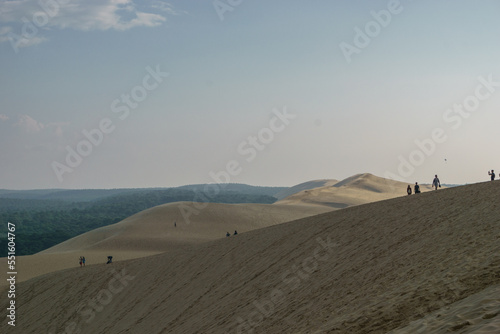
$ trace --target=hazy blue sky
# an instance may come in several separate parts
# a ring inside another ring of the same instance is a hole
[[[430,183],[436,172],[444,183],[469,183],[488,180],[487,170],[500,168],[500,20],[500,1],[417,1],[371,1],[225,0],[215,1],[41,0],[0,1],[0,189],[158,187],[211,182],[219,180],[252,184],[289,186],[314,179],[329,178],[341,179],[363,171],[412,182]]]

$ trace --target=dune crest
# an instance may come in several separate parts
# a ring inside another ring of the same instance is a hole
[[[338,182],[322,185],[319,187],[302,190],[283,199],[277,202],[278,204],[301,205],[309,205],[326,206],[335,209],[342,209],[354,205],[358,205],[407,195],[406,191],[408,183],[386,179],[367,173],[355,175]],[[420,189],[423,192],[432,190],[429,185],[421,185]],[[412,188],[414,184],[410,184]]]

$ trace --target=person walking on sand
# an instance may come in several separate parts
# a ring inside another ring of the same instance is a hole
[[[415,195],[416,194],[420,193],[420,185],[419,187],[418,182],[415,182],[414,191]]]
[[[492,172],[488,171],[488,175],[492,176],[491,177],[491,181],[494,181],[495,177],[495,175],[494,170],[492,170],[490,171]]]
[[[410,195],[412,194],[412,189],[410,185],[408,185],[407,190],[407,194]]]
[[[440,181],[437,175],[435,175],[435,177],[432,183],[432,186],[436,188],[434,189],[437,190],[438,186],[441,187]]]
[[[85,260],[86,262],[84,255],[82,258],[82,263],[84,267],[85,265]]]
[[[83,260],[82,256],[80,256],[79,261],[80,267],[82,267]]]

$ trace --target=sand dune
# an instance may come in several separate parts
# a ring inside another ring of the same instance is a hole
[[[118,223],[85,233],[32,256],[18,256],[19,282],[47,273],[77,266],[79,257],[85,256],[88,264],[105,263],[108,255],[112,255],[115,261],[139,258],[225,237],[226,231],[232,234],[236,230],[241,233],[345,207],[399,196],[404,184],[377,177],[370,174],[359,174],[339,182],[335,180],[321,180],[306,182],[291,188],[291,192],[300,192],[273,205],[255,204],[242,204],[234,205],[181,202],[162,205],[136,214]],[[6,259],[0,259],[0,264],[5,263]],[[0,285],[7,284],[2,281]]]
[[[312,205],[327,206],[336,209],[345,208],[349,206],[363,204],[407,195],[406,190],[408,183],[399,182],[375,176],[366,172],[365,174],[358,174],[338,182],[326,183],[319,187],[302,190],[279,201],[277,203],[281,204],[304,205]],[[429,185],[421,185],[421,191],[424,192],[432,190]]]
[[[328,186],[332,186],[340,181],[333,179],[324,179],[322,180],[315,180],[302,183],[291,187],[278,193],[273,197],[275,197],[279,200],[281,200],[287,197],[295,194],[302,191]]]
[[[442,313],[447,326],[456,326],[459,314],[460,321],[474,323],[483,318],[481,330],[498,328],[497,295],[483,301],[474,294],[483,292],[485,297],[495,292],[494,287],[500,283],[500,206],[497,202],[500,181],[447,189],[357,206],[247,232],[234,237],[211,241],[145,258],[119,262],[111,265],[95,265],[47,274],[18,284],[18,324],[12,333],[61,333],[66,329],[83,333],[382,333],[399,328],[406,328],[438,310],[446,310],[446,306],[458,305],[458,312]],[[454,330],[461,334],[468,325]],[[2,300],[0,308],[6,309],[6,301]],[[466,311],[468,305],[478,311]],[[457,304],[461,299],[465,308]]]
[[[308,208],[292,206],[256,204],[227,204],[176,202],[155,207],[136,214],[118,223],[93,230],[68,240],[37,254],[17,257],[18,281],[23,281],[47,273],[77,266],[79,257],[83,255],[86,259],[87,265],[106,263],[108,254],[112,256],[114,261],[138,258],[161,253],[217,239],[225,238],[226,231],[233,234],[235,230],[241,233],[325,212],[329,210],[328,208]],[[6,267],[6,258],[0,258],[0,266]],[[6,281],[2,280],[1,285],[6,285]]]

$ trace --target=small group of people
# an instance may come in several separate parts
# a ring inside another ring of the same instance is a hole
[[[85,264],[86,260],[84,256],[80,256],[79,261],[80,267],[85,266]],[[109,264],[112,263],[112,258],[113,258],[112,256],[108,256],[108,261],[105,263]]]
[[[434,189],[436,190],[441,187],[440,181],[437,175],[435,175],[435,177],[432,182],[432,187],[436,188]],[[418,182],[415,182],[414,191],[415,194],[421,193],[420,188],[420,187],[418,184]],[[412,189],[410,185],[408,185],[407,190],[407,194],[410,195],[412,194]]]
[[[435,177],[432,182],[432,187],[436,188],[434,189],[436,190],[441,187],[440,181],[437,175],[435,175]],[[488,175],[490,176],[492,182],[493,180],[494,182],[496,175],[493,169],[490,171],[488,171]],[[420,188],[417,182],[415,184],[415,188],[414,190],[415,194],[420,193]],[[410,185],[408,185],[407,190],[407,194],[410,195],[412,194],[412,189]]]
[[[226,237],[230,237],[230,233],[228,231],[226,234]],[[237,230],[235,230],[233,235],[237,235],[238,234]]]
[[[420,193],[420,185],[419,187],[418,182],[416,182],[414,188],[414,193],[416,194]],[[407,190],[407,194],[410,195],[412,194],[412,189],[410,185],[408,185]]]

